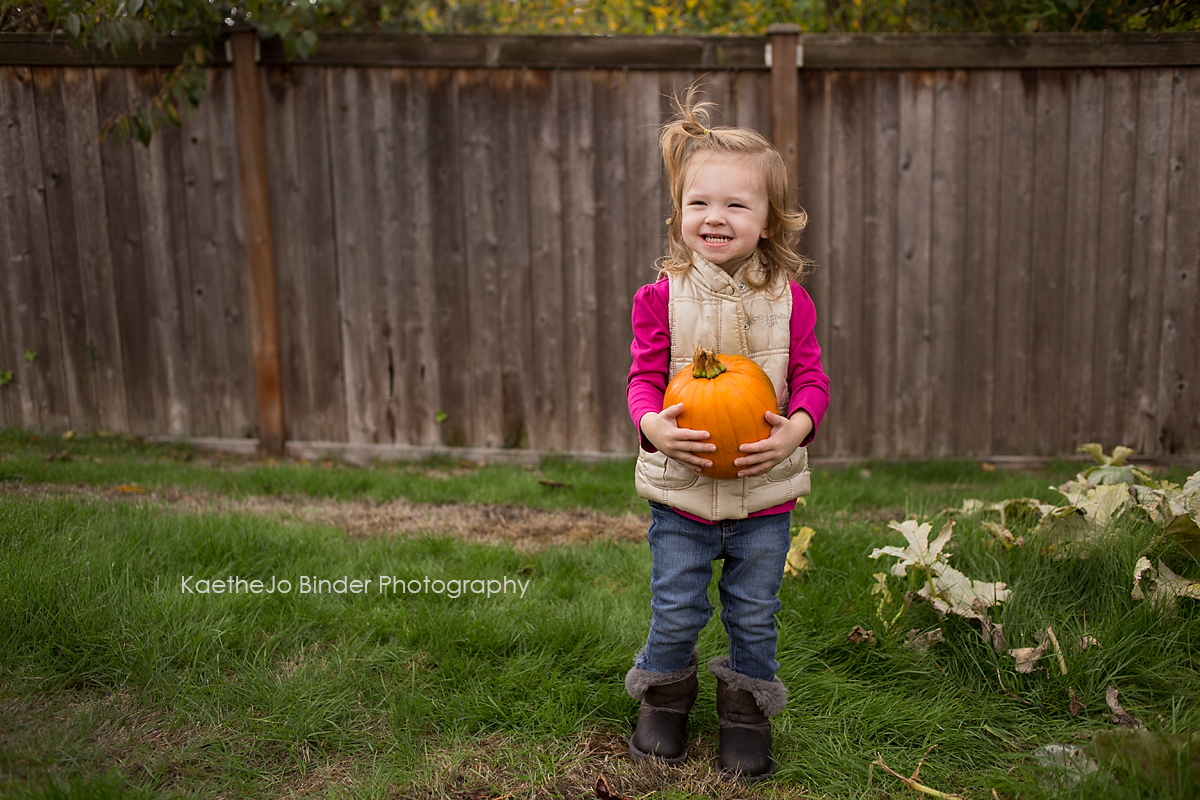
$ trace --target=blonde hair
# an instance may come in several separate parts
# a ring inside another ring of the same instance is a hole
[[[763,269],[761,286],[754,274],[747,274],[747,279],[755,289],[760,290],[772,285],[782,276],[801,282],[809,270],[810,262],[798,252],[799,235],[807,223],[807,214],[796,206],[795,193],[782,157],[768,140],[752,129],[733,127],[709,127],[710,109],[716,105],[709,101],[696,102],[697,87],[692,85],[681,100],[677,95],[673,100],[677,115],[660,128],[659,138],[672,205],[672,213],[668,221],[668,253],[658,261],[659,271],[676,275],[683,274],[692,267],[692,254],[684,242],[682,232],[682,200],[687,167],[697,154],[721,154],[745,157],[760,166],[768,200],[767,235],[758,245]]]

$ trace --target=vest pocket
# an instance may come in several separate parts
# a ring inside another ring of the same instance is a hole
[[[672,459],[664,455],[661,451],[652,453],[641,451],[638,463],[638,468],[647,482],[656,488],[668,490],[677,490],[687,488],[696,483],[700,476]]]
[[[805,471],[808,467],[807,458],[807,451],[805,447],[798,447],[789,457],[766,473],[766,479],[773,483],[786,481]]]

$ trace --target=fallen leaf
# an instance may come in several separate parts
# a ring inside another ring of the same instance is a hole
[[[1034,635],[1039,643],[1036,647],[1013,648],[1008,651],[1016,660],[1015,668],[1018,673],[1029,674],[1038,666],[1037,662],[1042,658],[1050,642],[1049,637],[1045,636],[1039,631]]]
[[[796,576],[802,571],[812,568],[811,561],[806,555],[815,532],[812,528],[806,526],[800,528],[796,535],[792,538],[790,548],[787,554],[785,566],[785,572]]]
[[[130,483],[132,484],[122,484],[114,487],[112,491],[122,493],[146,494],[150,491],[136,484]]]
[[[1078,649],[1081,651],[1086,650],[1091,647],[1095,647],[1098,649],[1102,649],[1102,647],[1098,640],[1088,634],[1080,638],[1078,644]]]
[[[977,617],[989,607],[1003,602],[1012,594],[1004,582],[975,581],[960,571],[942,562],[936,562],[932,569],[933,575],[930,581],[922,588],[920,593],[932,601],[940,613],[952,613],[969,619]],[[931,584],[934,597],[929,597]]]
[[[1118,702],[1118,690],[1113,686],[1109,686],[1106,691],[1106,702],[1112,714],[1113,723],[1122,728],[1133,729],[1141,728],[1142,724],[1140,720],[1132,716],[1121,707]]]
[[[1168,612],[1172,610],[1180,597],[1200,600],[1200,582],[1183,578],[1172,571],[1160,559],[1157,569],[1151,565],[1149,559],[1142,556],[1135,565],[1133,590],[1130,595],[1137,600],[1146,600],[1152,605]]]
[[[616,791],[612,786],[607,776],[600,772],[594,786],[594,790],[598,800],[632,800],[632,799]]]
[[[924,652],[928,650],[936,644],[944,641],[944,632],[939,628],[935,628],[924,633],[919,633],[915,629],[908,632],[905,643],[901,646],[917,652]]]
[[[926,570],[930,569],[934,563],[938,561],[942,550],[952,535],[954,524],[953,520],[948,521],[936,538],[930,543],[929,536],[933,527],[928,523],[919,523],[915,520],[908,520],[901,523],[890,521],[888,527],[901,533],[909,543],[907,548],[891,546],[874,549],[869,557],[876,559],[883,555],[889,555],[900,559],[891,569],[892,574],[898,577],[904,577],[909,566],[914,565]]]
[[[989,521],[982,521],[981,524],[995,536],[998,541],[1007,549],[1014,547],[1021,547],[1024,543],[1024,537],[1017,537],[1009,530],[1001,524]]]
[[[1003,624],[993,623],[985,617],[978,617],[981,627],[981,634],[985,642],[991,645],[995,653],[1003,653],[1007,648],[1007,643],[1003,631]]]
[[[864,629],[860,626],[857,626],[848,634],[847,639],[852,643],[858,644],[864,642],[875,643],[875,637],[873,631]]]

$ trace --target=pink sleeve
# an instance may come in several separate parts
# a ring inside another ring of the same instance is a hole
[[[630,416],[635,426],[639,427],[640,446],[649,452],[657,450],[640,433],[640,419],[648,412],[658,412],[662,410],[669,369],[670,351],[668,312],[669,282],[664,279],[641,287],[635,295],[632,307],[632,320],[633,339],[630,349],[632,360],[627,387],[627,399]]]
[[[814,429],[802,444],[807,445],[812,441],[829,406],[829,379],[822,369],[821,350],[815,335],[816,314],[814,305],[808,293],[795,282],[791,282],[793,301],[791,320],[791,340],[789,364],[789,385],[790,397],[787,412],[789,417],[802,408],[813,419]]]

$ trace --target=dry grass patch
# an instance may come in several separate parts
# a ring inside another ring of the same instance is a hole
[[[674,766],[652,761],[636,763],[629,758],[627,737],[592,731],[574,736],[565,749],[553,740],[531,749],[530,744],[507,736],[493,736],[452,748],[431,752],[427,762],[436,775],[424,785],[405,787],[401,796],[408,800],[547,800],[563,798],[594,798],[597,779],[604,774],[613,790],[628,798],[643,798],[663,791],[673,796],[696,796],[721,800],[740,798],[809,798],[804,787],[769,781],[751,786],[725,780],[713,768],[717,753],[715,736],[694,737],[688,744],[689,758],[684,764]]]
[[[400,498],[381,503],[368,500],[339,500],[326,498],[258,496],[235,498],[204,492],[186,492],[173,488],[144,493],[75,485],[7,483],[0,483],[0,497],[26,497],[71,496],[85,501],[139,503],[181,513],[236,513],[340,529],[350,536],[449,536],[470,542],[509,545],[525,553],[555,546],[588,545],[596,541],[645,542],[648,520],[635,514],[609,515],[585,509],[547,511],[512,505],[416,503]]]

